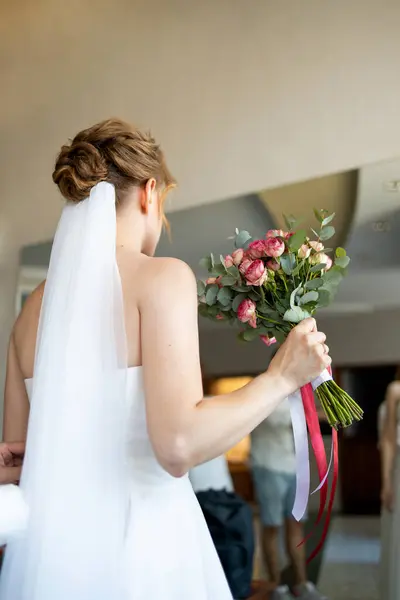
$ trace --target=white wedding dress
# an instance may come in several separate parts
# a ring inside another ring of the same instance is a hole
[[[132,476],[126,532],[124,555],[120,557],[121,575],[126,599],[133,600],[155,599],[160,600],[232,600],[232,596],[204,518],[188,476],[177,479],[168,474],[157,462],[147,433],[142,375],[142,369],[138,367],[128,369],[128,385],[127,410],[130,426],[126,442],[126,459]],[[15,566],[7,575],[13,577],[15,593],[12,600],[20,600],[19,589],[22,585],[23,574],[18,569],[22,540],[10,546],[6,560]],[[32,386],[32,380],[27,380],[26,385],[29,396]],[[99,544],[101,544],[101,527],[99,523]]]
[[[233,600],[205,520],[188,477],[174,478],[161,467],[154,454],[147,430],[142,367],[128,368],[122,289],[115,256],[116,242],[115,189],[103,181],[93,188],[89,198],[75,206],[65,206],[55,237],[40,317],[33,379],[25,382],[31,404],[26,451],[20,486],[14,490],[29,516],[16,529],[19,535],[4,538],[7,545],[0,581],[0,600]],[[0,514],[12,515],[6,496],[0,488]]]

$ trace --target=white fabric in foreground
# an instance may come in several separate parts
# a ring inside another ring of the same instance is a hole
[[[111,186],[101,183],[83,204],[65,209],[56,235],[42,311],[34,378],[26,383],[31,405],[27,452],[21,485],[29,505],[30,517],[24,538],[13,542],[7,548],[0,583],[0,600],[233,600],[202,512],[188,477],[174,478],[162,468],[155,457],[147,429],[143,371],[141,367],[127,369],[121,289],[115,258],[115,196]]]
[[[18,539],[24,532],[27,526],[28,516],[28,507],[18,486],[9,484],[0,486],[0,547],[14,539]]]
[[[126,420],[126,382],[127,364],[122,293],[116,261],[116,212],[114,187],[106,182],[97,184],[86,201],[65,207],[55,236],[41,312],[37,343],[31,409],[26,452],[21,482],[21,490],[29,507],[30,516],[23,540],[10,545],[6,553],[0,584],[1,600],[97,600],[124,599],[120,574],[120,559],[123,549],[127,509],[127,471],[123,445]]]

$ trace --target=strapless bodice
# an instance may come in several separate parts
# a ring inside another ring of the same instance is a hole
[[[143,378],[143,371],[142,367],[130,367],[127,372],[127,395],[126,402],[127,412],[126,445],[126,458],[132,476],[137,483],[142,483],[145,485],[174,483],[176,484],[180,481],[167,473],[160,465],[155,456],[148,433],[146,415],[146,411]],[[29,399],[32,395],[33,379],[27,379],[25,383]]]

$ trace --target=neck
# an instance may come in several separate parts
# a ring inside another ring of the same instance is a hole
[[[144,251],[144,245],[145,231],[143,217],[138,207],[133,204],[135,203],[126,203],[126,204],[118,207],[117,214],[117,248],[123,248],[140,253]]]

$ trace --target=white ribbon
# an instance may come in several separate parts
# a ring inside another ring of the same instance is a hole
[[[294,504],[292,512],[293,516],[297,521],[301,520],[306,512],[310,490],[310,473],[309,452],[307,427],[304,409],[302,400],[301,391],[299,390],[289,396],[289,402],[293,432],[295,452],[296,476],[296,491]],[[332,379],[332,375],[325,369],[320,375],[311,382],[312,387],[314,391],[322,384]],[[325,482],[329,474],[333,457],[333,445],[331,451],[331,456],[327,472],[317,488],[312,493],[321,489]]]

